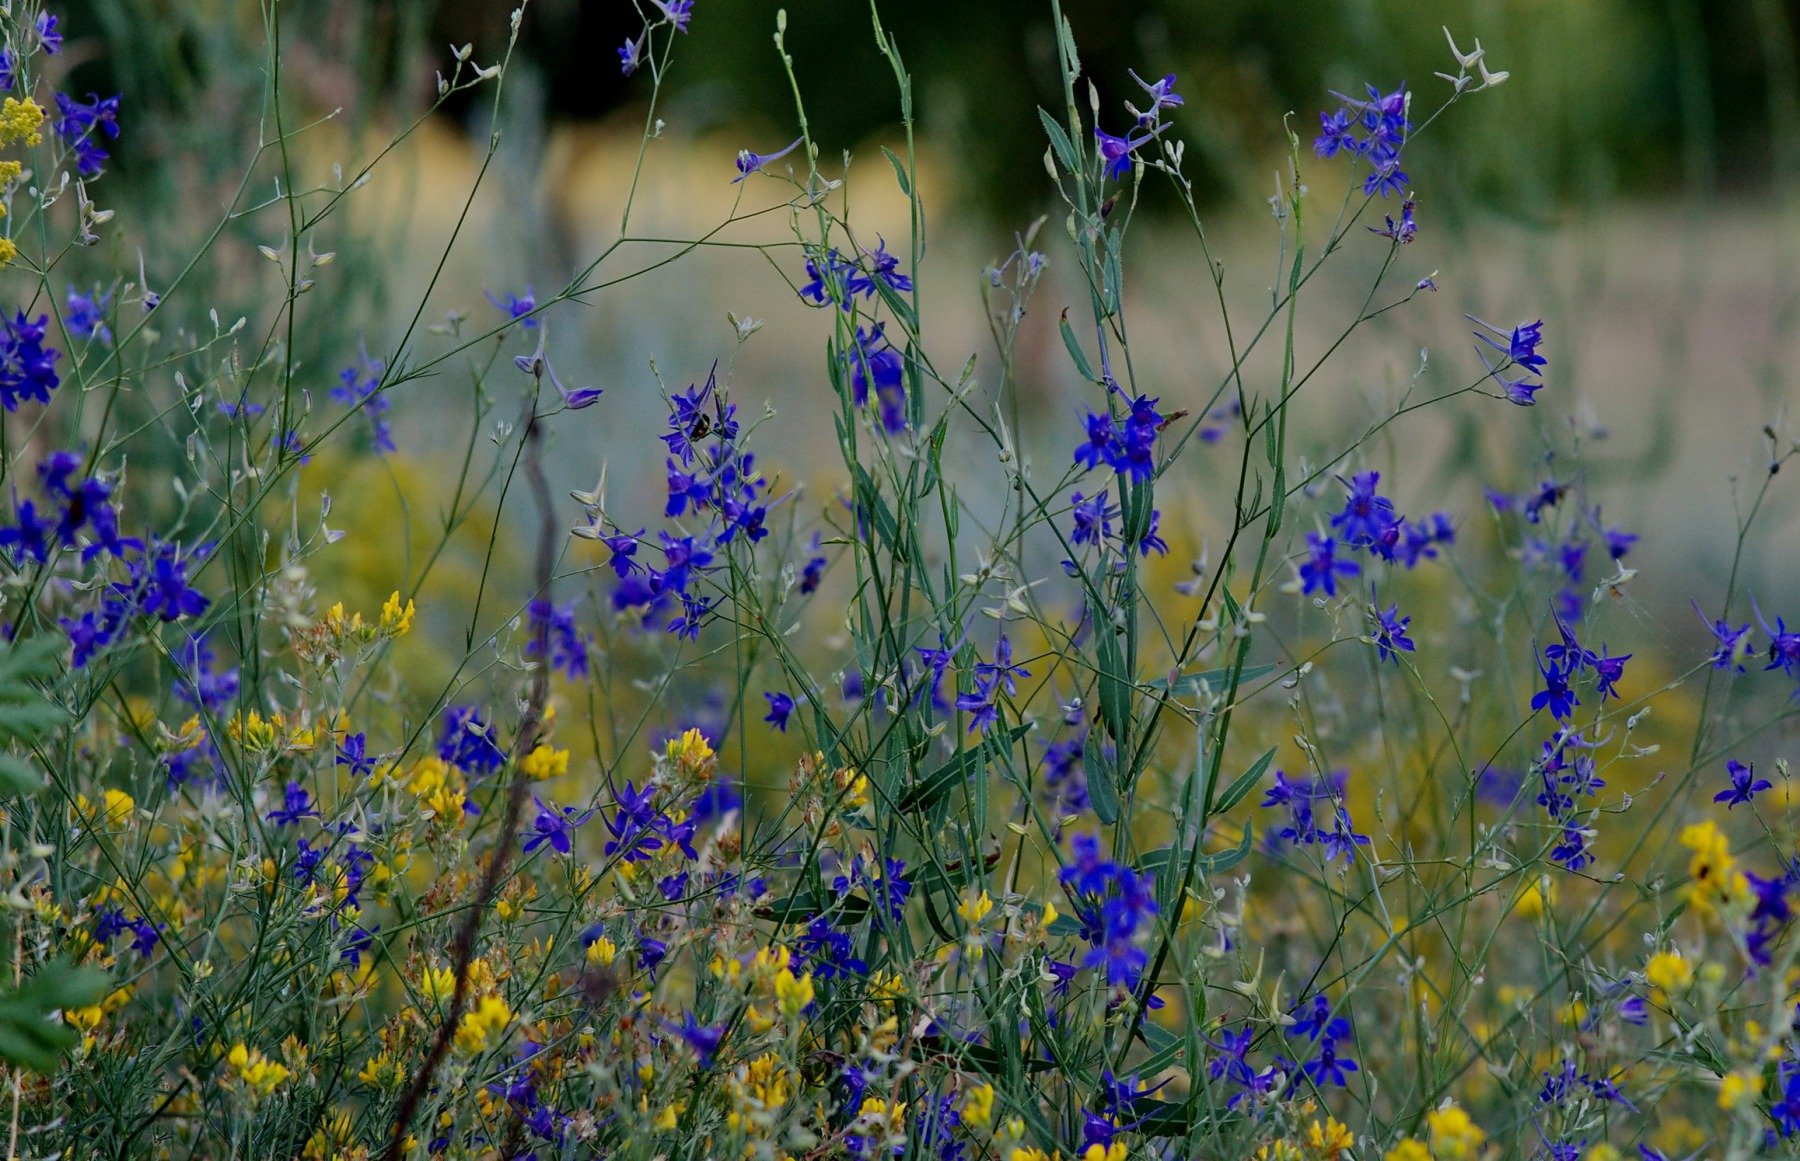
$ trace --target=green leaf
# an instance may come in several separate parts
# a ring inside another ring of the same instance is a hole
[[[1096,731],[1089,730],[1084,748],[1084,765],[1090,802],[1099,821],[1105,825],[1113,825],[1119,819],[1120,807],[1115,778],[1111,763],[1104,753],[1104,746]]]
[[[1078,162],[1074,148],[1066,132],[1046,110],[1039,108],[1039,116],[1051,143],[1052,148],[1066,171],[1075,172],[1078,168]]]
[[[1271,763],[1276,753],[1276,747],[1271,747],[1254,762],[1249,769],[1231,783],[1213,806],[1213,813],[1224,813],[1229,811],[1246,797],[1258,784]]]
[[[1060,321],[1059,329],[1065,344],[1078,371],[1090,382],[1099,382],[1066,317]]]
[[[1154,684],[1176,695],[1193,695],[1206,691],[1221,692],[1230,684],[1232,668],[1221,668],[1181,674],[1172,679],[1162,679]],[[1276,671],[1280,667],[1270,664],[1244,667],[1239,675],[1239,684],[1253,681]]]
[[[890,149],[883,147],[882,152],[886,157],[893,168],[902,193],[910,197],[912,192],[910,184],[903,161]]]
[[[1246,823],[1238,846],[1234,849],[1207,856],[1201,861],[1201,869],[1210,874],[1217,874],[1229,870],[1243,860],[1249,853],[1253,839],[1253,825]]]
[[[0,789],[21,795],[33,794],[46,785],[44,777],[29,764],[19,758],[0,752]]]
[[[104,996],[110,979],[103,971],[89,967],[77,967],[66,961],[57,961],[40,968],[18,991],[0,998],[0,1058],[42,1074],[55,1073],[62,1056],[80,1040],[78,1032],[52,1014],[95,1004]]]
[[[949,794],[951,790],[985,767],[993,751],[991,741],[986,740],[980,745],[963,751],[902,793],[897,806],[902,810],[920,810],[927,809]],[[1002,749],[1011,747],[1032,728],[1027,724],[1014,727],[1007,731]]]

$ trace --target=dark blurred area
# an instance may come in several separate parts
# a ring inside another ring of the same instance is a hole
[[[1262,188],[1269,161],[1282,149],[1278,114],[1292,110],[1302,140],[1310,140],[1328,91],[1408,83],[1419,95],[1414,114],[1433,109],[1449,88],[1431,74],[1454,70],[1442,26],[1467,50],[1479,36],[1492,66],[1513,74],[1478,117],[1453,122],[1431,136],[1434,163],[1460,168],[1466,186],[1494,208],[1522,214],[1555,200],[1756,189],[1800,179],[1800,73],[1795,46],[1800,0],[1707,3],[1702,0],[1478,0],[1428,5],[1401,0],[1065,0],[1086,73],[1101,88],[1103,116],[1123,125],[1121,102],[1136,94],[1126,70],[1151,78],[1175,71],[1189,104],[1180,121],[1199,188],[1216,198]],[[795,133],[793,97],[772,42],[778,7],[788,10],[788,44],[815,135],[827,156],[892,127],[899,113],[893,75],[876,50],[868,5],[844,0],[700,0],[669,77],[662,115],[684,135],[730,125],[750,147],[772,150]],[[908,0],[880,5],[915,80],[921,131],[953,156],[965,199],[1010,220],[1048,195],[1036,108],[1061,105],[1049,0]],[[278,6],[293,85],[321,112],[342,107],[350,118],[397,115],[424,107],[450,44],[474,43],[477,61],[493,61],[503,51],[512,4],[504,0],[299,0]],[[256,6],[172,0],[86,0],[68,12],[72,40],[94,33],[111,48],[74,61],[70,89],[118,89],[152,132],[127,135],[124,158],[256,114],[255,99],[197,118],[201,101],[224,90],[217,72],[244,64],[243,47],[260,41]],[[641,116],[650,77],[620,75],[616,49],[644,25],[632,0],[536,0],[525,11],[520,46],[549,122]],[[485,97],[472,95],[451,110],[468,125]]]

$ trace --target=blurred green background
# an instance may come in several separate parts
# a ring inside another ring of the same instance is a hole
[[[1453,391],[1479,374],[1464,313],[1505,325],[1545,318],[1551,383],[1529,413],[1474,397],[1412,416],[1359,454],[1358,465],[1382,468],[1404,508],[1447,506],[1474,529],[1483,484],[1514,488],[1580,471],[1615,521],[1643,532],[1641,618],[1685,639],[1702,632],[1686,602],[1719,594],[1749,490],[1767,473],[1770,440],[1789,440],[1800,352],[1800,3],[1783,0],[1480,0],[1468,3],[1068,0],[1065,6],[1108,125],[1123,128],[1129,70],[1179,76],[1179,126],[1236,319],[1266,314],[1275,240],[1266,201],[1284,164],[1283,115],[1309,145],[1330,92],[1411,85],[1416,120],[1440,104],[1454,66],[1442,27],[1512,79],[1457,106],[1407,151],[1423,224],[1394,277],[1434,276],[1443,290],[1363,327],[1307,394],[1298,454],[1326,460],[1406,391]],[[424,315],[495,322],[482,291],[555,290],[615,239],[651,90],[648,75],[620,76],[616,48],[643,26],[632,1],[530,3],[497,125],[485,87],[418,130],[319,237],[341,257],[304,308],[297,353],[320,399],[364,341],[379,354],[403,334],[470,195],[490,129],[505,133]],[[924,342],[943,368],[977,355],[976,375],[991,388],[997,373],[980,297],[982,273],[1042,213],[1050,267],[1018,346],[1024,449],[1052,471],[1067,463],[1084,398],[1053,323],[1081,294],[1055,212],[1036,109],[1059,104],[1048,0],[890,0],[880,10],[916,78],[923,196],[931,229]],[[707,251],[549,313],[551,353],[566,382],[607,388],[601,407],[561,418],[555,485],[588,489],[606,464],[616,520],[651,525],[660,515],[662,393],[703,378],[717,359],[747,414],[769,407],[767,461],[808,491],[790,511],[811,525],[843,481],[833,451],[822,317],[792,296],[798,253]],[[66,9],[69,49],[52,63],[58,88],[122,92],[124,132],[102,201],[128,211],[69,281],[128,278],[144,253],[154,284],[205,237],[252,171],[249,202],[266,201],[281,173],[264,110],[264,9],[222,0],[86,0]],[[499,59],[510,6],[486,1],[297,0],[279,5],[285,130],[313,123],[290,153],[296,179],[326,187],[373,157],[427,105],[452,44],[474,43],[477,63]],[[791,189],[768,178],[733,186],[736,150],[773,151],[796,135],[793,102],[773,44],[774,0],[698,0],[661,100],[632,233],[696,238],[736,209],[779,205]],[[898,100],[862,2],[793,0],[787,41],[826,169],[849,151],[859,233],[904,237],[905,207],[875,146],[896,141]],[[1141,386],[1171,410],[1205,405],[1229,366],[1204,256],[1153,178],[1128,273]],[[263,327],[279,302],[279,280],[254,247],[279,242],[286,223],[244,214],[188,284],[188,317],[246,314]],[[396,393],[396,439],[430,481],[432,452],[467,438],[471,395],[446,375]],[[1304,359],[1318,356],[1357,309],[1387,247],[1358,234],[1310,298],[1298,331]],[[1169,482],[1166,524],[1180,568],[1219,532],[1213,464],[1196,452]],[[1800,595],[1783,545],[1800,524],[1800,507],[1778,492],[1744,555],[1742,577],[1766,602]],[[1351,172],[1307,156],[1304,179],[1334,208]],[[725,235],[763,245],[784,240],[783,213]],[[726,311],[766,324],[740,350]],[[607,277],[654,257],[628,247]],[[970,443],[971,470],[992,472],[991,454]],[[1254,390],[1275,374],[1267,361],[1246,369]],[[371,600],[404,578],[370,578]]]

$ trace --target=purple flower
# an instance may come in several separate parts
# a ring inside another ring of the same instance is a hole
[[[795,703],[792,697],[784,692],[763,692],[769,704],[769,712],[762,720],[774,726],[778,731],[786,732],[789,719],[795,708]]]
[[[858,407],[868,406],[872,386],[883,428],[892,435],[905,430],[904,362],[901,353],[888,343],[884,334],[885,324],[878,323],[871,329],[858,328],[855,339],[856,349],[847,356],[853,400]]]
[[[1391,604],[1385,612],[1379,610],[1379,603],[1372,586],[1372,599],[1374,603],[1369,610],[1374,628],[1374,639],[1378,649],[1378,661],[1398,661],[1397,651],[1413,652],[1416,646],[1407,633],[1411,618],[1399,615],[1397,604]]]
[[[55,97],[59,113],[52,121],[53,132],[75,150],[78,169],[82,176],[91,179],[100,174],[109,156],[100,143],[100,136],[116,139],[121,131],[117,122],[120,99],[117,95],[103,100],[92,92],[85,104],[64,93],[56,93]]]
[[[40,12],[35,23],[40,48],[48,55],[54,55],[60,52],[63,44],[63,37],[58,28],[59,17],[47,12]]]
[[[1753,651],[1748,640],[1752,626],[1748,622],[1734,630],[1727,619],[1720,619],[1710,624],[1710,630],[1717,644],[1711,658],[1714,669],[1734,669],[1741,674],[1746,671],[1743,662]],[[1705,621],[1706,617],[1696,602],[1691,602],[1697,614]]]
[[[645,37],[641,34],[636,38],[628,40],[617,50],[622,74],[627,77],[633,75],[641,63],[645,44]]]
[[[574,832],[592,816],[593,810],[579,812],[573,807],[558,808],[534,796],[539,813],[521,848],[527,855],[546,843],[559,853],[568,854],[572,851],[572,837]]]
[[[1567,721],[1574,707],[1580,704],[1568,682],[1575,669],[1573,662],[1566,670],[1554,664],[1540,661],[1539,666],[1545,685],[1544,689],[1534,694],[1529,707],[1535,711],[1547,708],[1558,721]]]
[[[1307,535],[1309,557],[1299,568],[1303,595],[1322,590],[1327,597],[1335,597],[1337,593],[1337,577],[1358,575],[1362,570],[1356,562],[1336,558],[1337,543],[1335,539],[1310,531]]]
[[[1399,244],[1408,244],[1416,238],[1417,224],[1414,216],[1415,202],[1411,197],[1402,201],[1401,216],[1398,224],[1391,215],[1384,215],[1385,227],[1367,226],[1366,229]]]
[[[589,672],[588,638],[578,629],[573,605],[557,606],[545,598],[538,598],[530,604],[531,636],[524,651],[527,658],[547,658],[552,669],[560,671],[570,680],[585,678]]]
[[[360,732],[355,734],[347,734],[337,750],[334,765],[348,767],[353,776],[366,776],[373,771],[373,759],[368,756],[366,749],[366,735]]]
[[[1135,150],[1156,138],[1158,129],[1152,129],[1137,137],[1117,136],[1107,133],[1096,126],[1095,135],[1101,157],[1105,164],[1105,173],[1108,180],[1118,181],[1130,168]]]
[[[7,411],[15,411],[22,402],[47,403],[61,382],[54,367],[61,353],[44,345],[48,323],[48,315],[40,315],[34,323],[29,321],[22,310],[12,320],[0,313],[0,405]]]
[[[740,150],[735,163],[739,173],[738,177],[733,179],[733,183],[741,182],[750,175],[761,170],[767,165],[786,156],[803,143],[804,137],[796,139],[787,146],[769,155],[759,155],[747,149]]]
[[[671,24],[679,31],[686,32],[692,15],[695,0],[649,0],[662,14],[664,19]]]
[[[1772,784],[1768,779],[1755,779],[1754,764],[1741,763],[1734,759],[1727,759],[1726,768],[1731,784],[1730,788],[1714,795],[1713,802],[1726,802],[1729,809],[1740,803],[1749,803],[1758,792],[1771,788]]]
[[[104,345],[111,345],[113,335],[105,321],[112,295],[96,285],[91,295],[81,295],[73,286],[67,287],[64,325],[72,336],[84,339],[97,339]]]
[[[1075,544],[1089,544],[1100,545],[1113,536],[1112,520],[1119,516],[1120,510],[1117,506],[1108,504],[1108,491],[1104,489],[1088,498],[1078,491],[1072,494],[1071,500],[1074,525],[1071,541]]]
[[[1003,631],[996,641],[993,662],[978,662],[975,668],[976,690],[958,697],[957,708],[975,714],[967,730],[986,733],[998,722],[998,698],[1002,689],[1009,695],[1016,695],[1016,678],[1030,676],[1028,669],[1013,664],[1011,643]]]
[[[1376,491],[1380,476],[1375,470],[1356,474],[1350,482],[1343,482],[1348,490],[1344,508],[1330,519],[1330,526],[1351,548],[1380,543],[1399,521],[1393,502]]]
[[[1157,409],[1158,399],[1138,395],[1132,402],[1128,414],[1123,417],[1091,413],[1086,418],[1088,441],[1075,450],[1074,461],[1092,471],[1103,462],[1120,475],[1139,483],[1147,481],[1155,470],[1154,445],[1165,418]]]
[[[447,708],[443,718],[437,754],[441,759],[467,772],[478,774],[488,774],[499,770],[506,760],[506,753],[497,743],[493,729],[485,720],[481,712],[474,705]]]
[[[284,803],[282,807],[270,812],[266,818],[280,827],[297,824],[301,819],[310,817],[315,818],[319,817],[318,811],[313,808],[308,791],[298,782],[289,780],[286,784],[284,792]]]
[[[492,305],[507,315],[510,321],[518,321],[522,329],[534,329],[540,326],[540,321],[534,314],[538,306],[532,287],[527,286],[522,296],[508,292],[503,299],[497,298],[490,292],[484,292]]]
[[[1184,99],[1174,91],[1176,77],[1173,73],[1165,75],[1162,79],[1154,83],[1146,82],[1133,71],[1128,69],[1129,74],[1133,80],[1151,99],[1152,103],[1150,107],[1139,114],[1140,123],[1153,123],[1159,120],[1162,109],[1180,107],[1184,105]]]

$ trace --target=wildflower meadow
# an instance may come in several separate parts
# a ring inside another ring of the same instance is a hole
[[[1286,147],[1259,199],[1259,264],[1226,261],[1182,125],[1208,112],[1185,78],[1145,64],[1120,87],[1091,78],[1056,0],[1044,0],[1060,97],[1037,110],[1054,202],[984,268],[948,261],[959,205],[931,200],[906,50],[872,5],[864,29],[898,133],[857,152],[815,134],[787,13],[755,44],[793,91],[787,128],[677,174],[663,160],[689,130],[664,88],[721,0],[643,0],[636,33],[596,65],[633,87],[645,117],[611,180],[602,234],[579,234],[566,271],[457,275],[481,195],[512,180],[522,7],[487,50],[438,46],[432,99],[402,122],[308,98],[327,63],[299,55],[286,2],[237,7],[250,95],[208,105],[126,185],[115,154],[151,128],[124,97],[66,87],[78,43],[55,0],[0,3],[0,899],[0,1107],[9,1157],[606,1158],[1391,1161],[1792,1156],[1800,1144],[1800,866],[1789,746],[1800,680],[1799,590],[1751,583],[1750,558],[1792,559],[1788,367],[1762,427],[1732,433],[1748,471],[1678,481],[1733,549],[1659,579],[1645,553],[1680,521],[1617,522],[1635,488],[1575,399],[1575,328],[1529,289],[1477,298],[1479,256],[1445,243],[1432,213],[1444,138],[1481,123],[1494,90],[1522,79],[1463,26],[1444,30],[1435,77],[1372,76],[1272,125]],[[399,195],[383,179],[447,107],[476,109],[470,166]],[[574,341],[584,316],[653,292],[671,338],[637,335],[629,357]],[[771,314],[802,315],[792,405],[773,406],[756,370]],[[1380,380],[1349,363],[1449,297],[1464,307]],[[730,206],[710,228],[677,236],[641,223],[695,182]],[[448,197],[395,280],[375,278],[394,212]],[[725,319],[683,308],[722,267],[746,270],[766,292]],[[1139,220],[1149,202],[1200,259],[1156,282]],[[1198,320],[1184,334],[1139,318],[1174,303]]]

